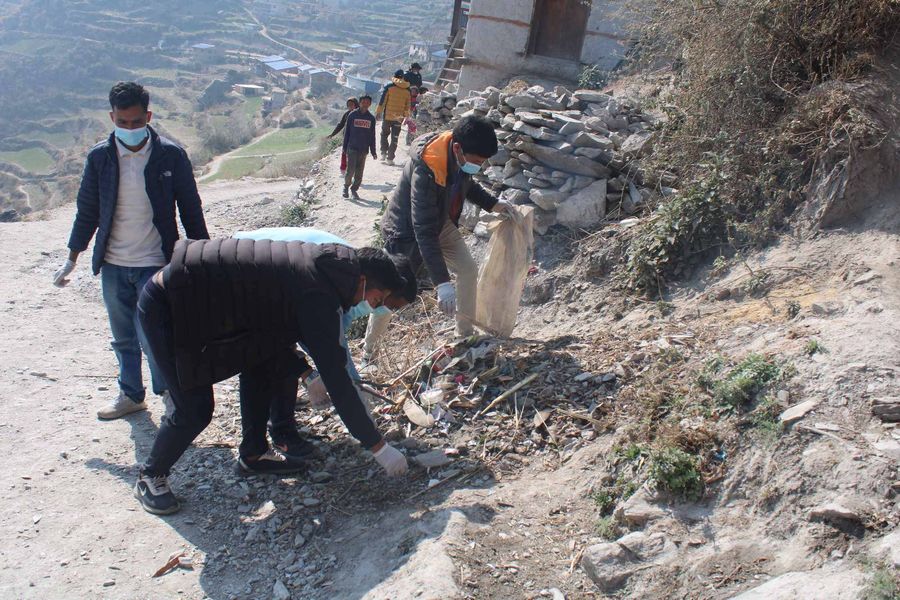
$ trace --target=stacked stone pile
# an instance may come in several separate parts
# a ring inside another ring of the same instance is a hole
[[[457,104],[457,96],[446,92],[436,92],[428,91],[419,100],[417,119],[418,124],[426,129],[434,129],[450,122],[453,117],[453,110]]]
[[[482,183],[513,204],[535,206],[535,230],[541,234],[556,223],[575,229],[592,227],[609,218],[623,219],[636,214],[654,193],[672,194],[669,180],[657,182],[652,188],[639,167],[639,160],[652,149],[654,119],[627,101],[593,90],[570,91],[559,86],[549,91],[540,86],[533,86],[519,93],[507,94],[492,86],[457,102],[449,112],[455,118],[473,115],[485,116],[496,125],[501,148],[479,176]],[[444,101],[436,113],[446,115],[448,102]]]

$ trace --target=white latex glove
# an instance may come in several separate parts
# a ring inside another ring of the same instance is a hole
[[[307,390],[308,397],[312,407],[317,410],[323,410],[331,406],[332,402],[325,386],[318,372],[314,370],[305,381],[304,384]]]
[[[399,476],[407,472],[408,466],[405,456],[399,451],[390,445],[386,443],[381,449],[372,455],[389,476],[394,477]]]
[[[449,316],[455,315],[456,311],[456,290],[454,284],[450,282],[444,282],[446,283],[439,284],[436,289],[439,306],[442,312]]]
[[[70,280],[65,278],[75,270],[76,263],[71,260],[67,259],[61,268],[55,272],[53,280],[54,285],[61,288],[66,286]]]
[[[493,208],[493,212],[497,213],[508,218],[517,225],[521,224],[523,217],[517,208],[511,204],[505,201],[498,201]]]

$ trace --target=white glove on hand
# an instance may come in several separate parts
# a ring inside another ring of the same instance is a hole
[[[72,273],[76,265],[76,263],[71,260],[67,259],[61,268],[55,272],[53,282],[54,285],[61,288],[66,286],[70,280],[65,277]]]
[[[408,466],[405,456],[398,450],[386,443],[381,449],[372,455],[389,476],[394,477],[401,475],[407,472]]]
[[[456,290],[454,284],[450,282],[444,282],[446,283],[439,284],[436,289],[439,306],[442,312],[451,317],[455,315],[456,311]]]
[[[523,217],[517,208],[511,204],[505,201],[498,201],[493,208],[493,212],[497,213],[508,218],[517,225],[521,224]]]
[[[318,372],[314,370],[304,382],[310,403],[313,408],[317,410],[323,410],[328,408],[332,403],[331,399],[323,382]]]

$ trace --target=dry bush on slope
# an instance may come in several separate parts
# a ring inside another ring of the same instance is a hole
[[[659,135],[657,151],[648,168],[671,170],[679,176],[681,192],[674,199],[663,202],[634,238],[628,251],[630,284],[654,293],[678,266],[725,244],[732,249],[767,240],[777,225],[804,199],[812,173],[825,161],[835,165],[858,149],[879,145],[885,134],[885,124],[879,121],[859,89],[875,61],[893,41],[900,28],[900,3],[895,0],[740,0],[729,2],[674,0],[651,0],[640,3],[641,22],[637,52],[639,61],[657,61],[662,57],[672,57],[676,79],[671,104],[663,107],[671,117]]]

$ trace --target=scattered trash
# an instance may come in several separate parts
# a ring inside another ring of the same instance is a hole
[[[165,564],[158,569],[152,576],[154,578],[160,577],[177,568],[180,564],[180,559],[186,556],[186,552],[182,550],[171,555]]]
[[[404,413],[411,422],[419,427],[428,428],[433,426],[435,422],[435,418],[428,414],[417,404],[411,401],[406,401],[403,406]]]
[[[413,457],[412,460],[421,466],[427,468],[438,468],[451,463],[452,459],[442,450],[438,449]]]

